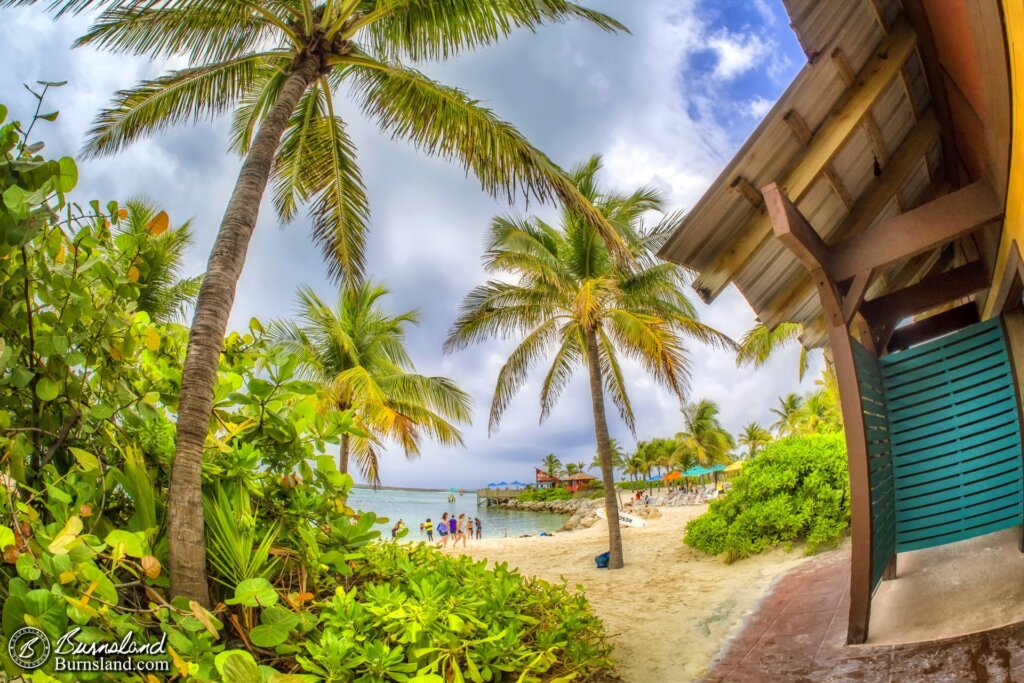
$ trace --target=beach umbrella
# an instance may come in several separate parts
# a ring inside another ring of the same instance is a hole
[[[682,478],[682,475],[678,471],[674,471],[664,476],[664,481],[671,481]]]
[[[455,488],[450,488],[449,487],[448,492],[453,492],[451,493],[457,492],[457,489]]]
[[[652,483],[657,482],[662,480],[662,475],[657,475],[651,477],[646,480],[647,483]]]
[[[741,470],[745,465],[745,461],[736,461],[725,468],[725,471],[731,472]]]
[[[716,464],[711,468],[710,468],[709,472],[719,472],[724,471],[728,468],[725,465],[721,464]]]
[[[497,483],[492,482],[487,485],[488,488],[493,488],[499,485]]]
[[[508,483],[504,481],[501,482],[496,485],[499,486],[504,487],[508,486]]]
[[[710,470],[701,466],[696,466],[689,469],[683,473],[685,477],[686,476],[690,477],[701,476],[710,473]]]

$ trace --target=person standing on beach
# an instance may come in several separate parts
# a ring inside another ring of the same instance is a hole
[[[455,539],[456,541],[457,527],[457,521],[453,514],[448,520],[449,528],[449,534],[453,540],[453,548]]]
[[[438,546],[442,548],[446,548],[449,534],[448,515],[446,511],[439,520],[438,529],[439,537]]]
[[[452,522],[456,524],[455,536],[452,547],[455,548],[459,540],[463,540],[463,547],[465,548],[467,544],[466,518],[464,513],[460,513],[457,523],[453,518]]]
[[[472,539],[474,531],[474,522],[473,518],[467,518],[467,537]]]
[[[482,537],[482,525],[480,520],[478,517],[474,519],[475,526],[476,540],[480,540]]]
[[[423,525],[422,525],[425,531],[427,536],[428,542],[433,542],[433,524],[431,518],[427,518]]]

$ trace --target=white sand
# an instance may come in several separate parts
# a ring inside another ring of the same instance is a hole
[[[445,550],[517,566],[521,572],[556,582],[563,576],[571,587],[582,585],[596,613],[602,618],[613,641],[620,674],[627,682],[688,681],[700,679],[731,631],[764,593],[775,578],[805,559],[799,551],[787,554],[779,550],[729,565],[699,554],[681,543],[686,522],[706,510],[706,506],[662,508],[663,517],[650,520],[645,528],[622,527],[626,567],[613,571],[596,569],[593,557],[607,549],[607,526],[603,520],[591,528],[544,537],[472,540],[467,549]]]

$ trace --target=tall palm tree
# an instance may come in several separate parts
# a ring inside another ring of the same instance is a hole
[[[553,477],[559,477],[561,474],[563,466],[559,458],[554,453],[550,453],[542,460],[541,469]]]
[[[737,440],[738,444],[746,449],[745,458],[748,459],[755,457],[760,450],[772,441],[772,437],[771,432],[757,423],[752,421],[745,425]]]
[[[801,430],[803,398],[795,393],[791,393],[784,397],[779,397],[779,406],[770,410],[778,418],[772,427],[780,437],[787,437],[799,434]]]
[[[635,453],[626,459],[623,467],[625,474],[631,477],[635,482],[638,477],[644,473],[645,463],[638,453]]]
[[[180,388],[175,455],[168,492],[169,567],[172,591],[208,606],[203,519],[194,512],[201,508],[201,460],[211,416],[218,360],[237,284],[267,185],[271,182],[274,207],[283,222],[293,218],[302,204],[308,205],[313,239],[321,246],[333,275],[361,279],[369,211],[354,145],[336,111],[333,94],[342,90],[388,136],[405,139],[426,153],[457,161],[494,195],[523,191],[541,201],[557,199],[590,222],[617,255],[626,253],[615,230],[582,197],[569,177],[511,126],[461,90],[438,83],[403,63],[446,59],[501,40],[516,29],[534,30],[546,24],[583,20],[609,32],[626,30],[614,19],[566,0],[233,0],[48,0],[47,8],[58,16],[91,8],[104,10],[77,44],[164,60],[183,57],[191,65],[116,93],[112,106],[99,114],[86,145],[87,154],[110,154],[161,129],[233,112],[231,145],[244,159],[212,249],[194,314]],[[38,0],[0,0],[0,7],[32,5]]]
[[[383,310],[379,302],[389,291],[370,280],[343,289],[333,308],[307,287],[299,291],[297,321],[279,321],[271,324],[271,335],[281,347],[298,354],[301,369],[318,387],[331,408],[341,411],[352,410],[355,425],[368,436],[342,435],[339,457],[339,471],[348,473],[350,457],[354,458],[364,476],[375,483],[379,482],[380,446],[388,441],[400,444],[408,458],[418,456],[423,436],[430,436],[445,446],[462,445],[462,437],[456,425],[469,422],[472,399],[448,378],[417,375],[405,345],[405,325],[417,323],[417,311],[391,315]]]
[[[686,405],[682,410],[684,425],[684,430],[676,436],[680,450],[689,452],[698,464],[706,467],[727,462],[730,450],[734,447],[733,436],[720,424],[718,407],[713,401],[703,399],[697,402]]]
[[[565,475],[570,476],[577,474],[581,471],[580,463],[567,463],[565,466]]]
[[[450,352],[491,337],[522,339],[499,373],[490,414],[490,429],[494,431],[511,398],[522,388],[533,366],[553,351],[553,361],[544,378],[540,393],[541,421],[547,417],[577,368],[588,369],[596,442],[600,460],[609,533],[610,567],[621,568],[623,563],[610,441],[605,408],[605,394],[609,395],[627,426],[634,431],[634,417],[620,360],[623,354],[638,360],[661,383],[682,399],[689,374],[689,361],[684,342],[687,337],[720,347],[732,344],[725,336],[700,322],[684,292],[685,272],[654,257],[679,217],[671,215],[650,228],[643,223],[643,215],[662,206],[659,192],[647,186],[629,193],[603,191],[596,182],[601,160],[596,155],[571,173],[580,191],[614,226],[631,259],[615,259],[595,229],[572,207],[563,208],[557,227],[538,218],[498,217],[492,223],[484,267],[500,276],[472,290],[466,298],[446,345]]]
[[[141,199],[132,199],[124,203],[125,218],[117,224],[118,235],[127,235],[141,239],[127,240],[118,251],[132,263],[129,273],[139,287],[138,309],[148,314],[152,320],[159,322],[185,322],[190,307],[194,305],[203,276],[182,277],[184,255],[193,242],[190,222],[170,228],[168,213],[158,210],[153,204]],[[117,239],[114,244],[122,244]]]

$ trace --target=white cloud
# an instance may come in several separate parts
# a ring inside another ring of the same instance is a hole
[[[757,96],[742,104],[742,110],[745,115],[751,118],[759,120],[767,114],[776,101]]]
[[[717,62],[711,76],[719,80],[728,81],[757,67],[763,58],[770,54],[773,44],[754,32],[744,32],[734,33],[724,28],[707,38],[708,48],[716,54]]]

